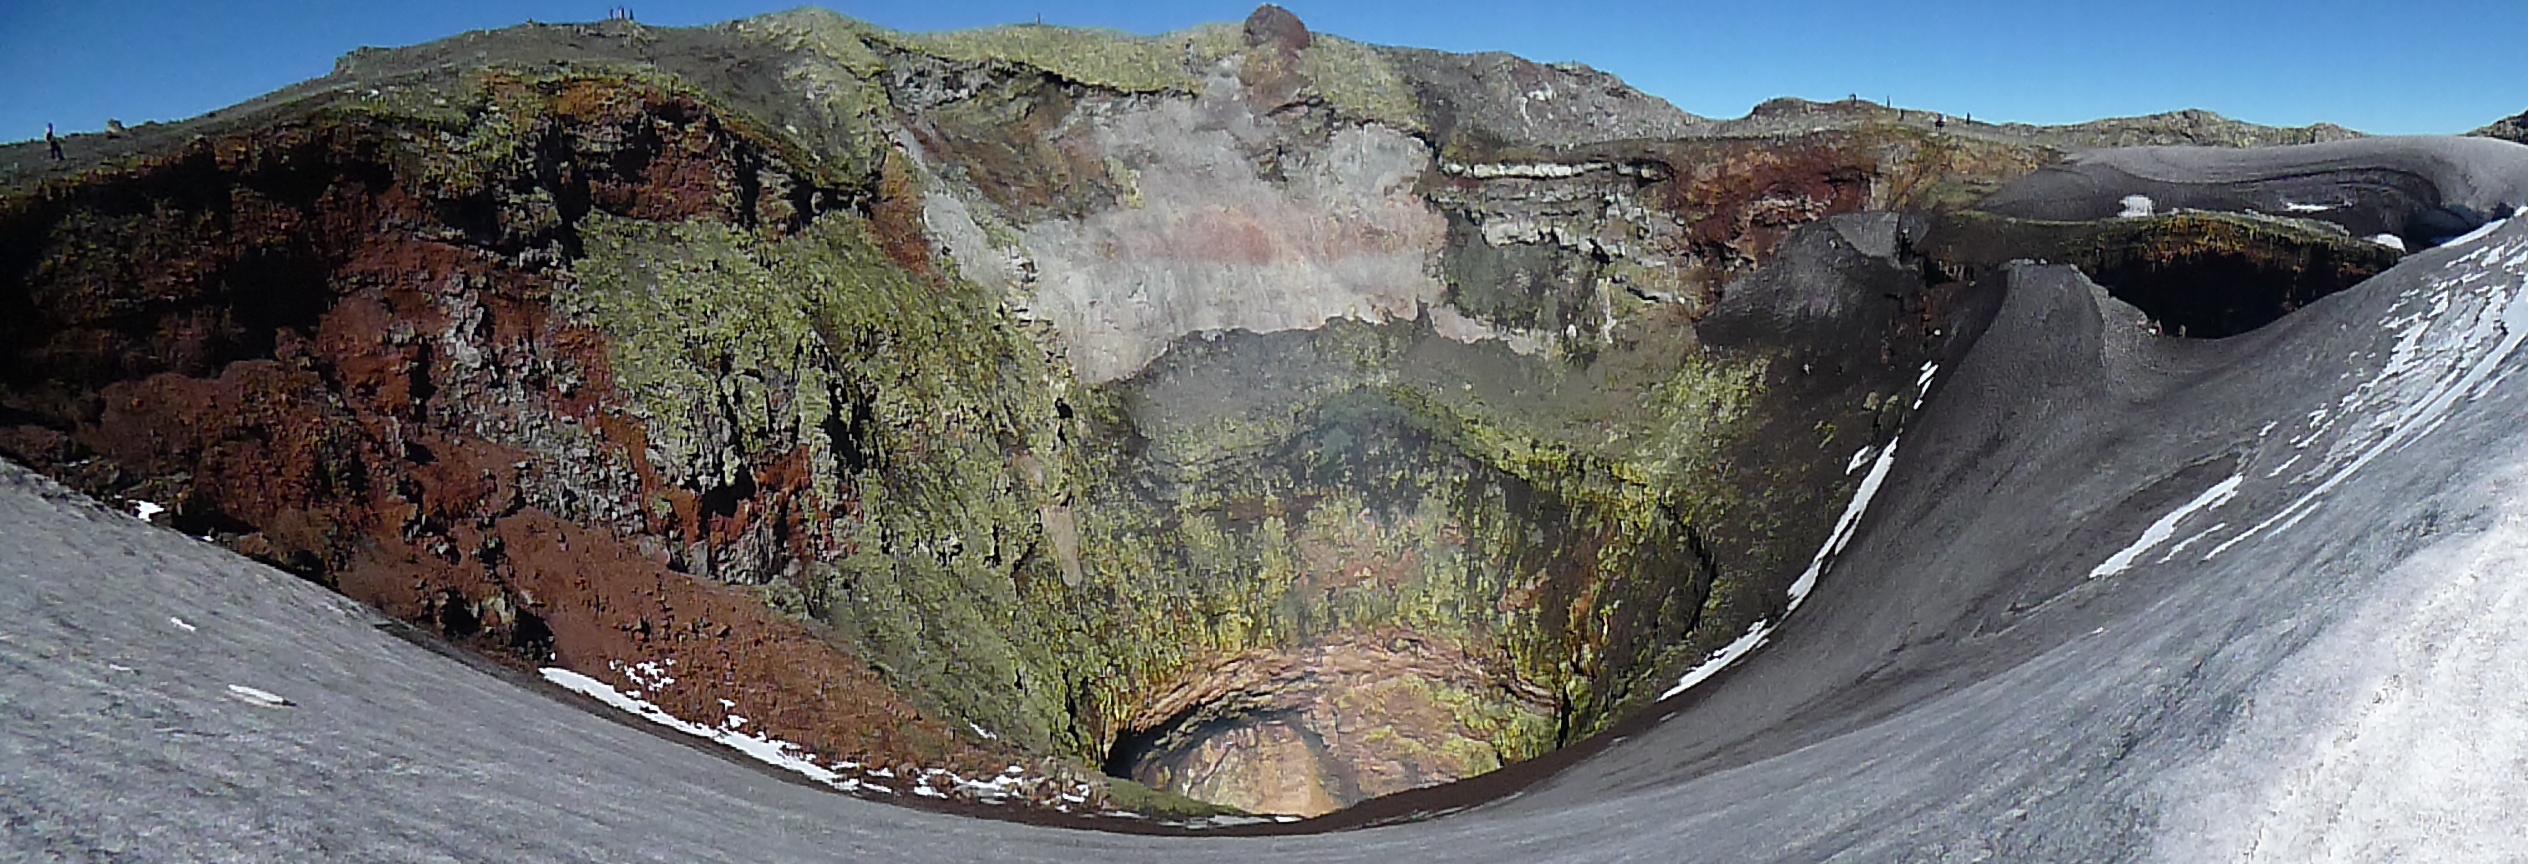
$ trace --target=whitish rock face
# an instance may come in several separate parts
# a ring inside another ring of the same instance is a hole
[[[1443,287],[1428,271],[1446,231],[1445,220],[1414,192],[1415,181],[1433,160],[1428,147],[1406,134],[1377,125],[1344,127],[1322,136],[1301,135],[1256,112],[1233,77],[1214,75],[1199,98],[1123,99],[1083,104],[1069,122],[1086,126],[1084,137],[1127,190],[1121,207],[1080,217],[1054,218],[1023,227],[1024,244],[1037,272],[1032,309],[1059,329],[1081,379],[1096,383],[1128,377],[1187,333],[1239,329],[1261,332],[1314,328],[1335,317],[1374,321],[1413,319],[1421,306],[1443,303]]]

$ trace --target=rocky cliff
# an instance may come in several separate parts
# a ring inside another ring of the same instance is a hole
[[[2528,144],[2528,111],[2494,123],[2470,134],[2479,136],[2497,138],[2517,143]]]
[[[1975,124],[1857,104],[1771,103],[1737,122],[1694,118],[1588,68],[1370,46],[1321,34],[1269,6],[1244,23],[1147,38],[1042,26],[911,36],[808,10],[699,29],[534,25],[346,57],[332,75],[196,121],[74,144],[68,165],[16,159],[0,210],[0,452],[94,493],[163,505],[162,523],[274,563],[511,662],[594,675],[692,722],[777,736],[877,784],[1086,809],[1158,806],[1098,771],[1254,812],[1307,814],[1488,771],[1585,737],[1659,696],[1679,674],[1795,607],[1828,567],[1870,477],[1937,370],[1992,309],[1991,269],[2040,246],[2176,298],[2156,308],[2243,329],[2394,262],[2335,227],[2226,216],[2127,224],[1955,213],[2076,148],[2119,143],[2297,143],[2343,137],[2339,129],[2263,130],[2193,114],[2055,129]],[[2205,309],[2168,286],[2279,272],[2307,279],[2297,294]]]

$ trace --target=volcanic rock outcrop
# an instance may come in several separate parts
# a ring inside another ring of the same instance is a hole
[[[2477,136],[2488,137],[2519,143],[2528,144],[2528,111],[2523,113],[2491,124],[2472,133]]]
[[[2521,204],[2516,173],[2467,174],[2400,144],[2318,144],[2284,169],[2204,151],[2120,151],[2047,169],[2069,148],[2142,140],[2226,143],[2332,140],[2336,130],[2260,130],[2199,116],[2049,129],[1942,123],[1859,104],[1770,103],[1742,121],[1696,119],[1588,68],[1370,46],[1323,34],[1268,6],[1244,24],[1145,38],[1038,26],[916,37],[808,10],[699,29],[537,25],[346,57],[332,75],[205,119],[78,146],[80,161],[7,175],[0,226],[0,452],[95,495],[164,504],[164,520],[516,664],[592,676],[688,722],[782,739],[866,777],[1026,775],[1024,795],[1052,809],[1210,810],[1091,779],[1097,770],[1248,811],[1305,815],[1494,770],[1588,737],[1669,692],[1677,677],[1783,618],[1816,587],[1927,388],[1991,318],[2019,257],[2075,262],[2172,331],[2241,333],[2395,264],[2379,233],[2420,248]],[[2198,212],[2119,218],[2123,196]],[[928,792],[1002,798],[1013,786],[957,782]],[[2242,279],[2281,285],[2260,296],[2204,295]]]

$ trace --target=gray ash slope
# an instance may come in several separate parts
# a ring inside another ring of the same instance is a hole
[[[2140,147],[2086,152],[2041,171],[1981,203],[1980,208],[2011,217],[2072,221],[2116,217],[2130,196],[2146,197],[2155,208],[2258,212],[2330,221],[2361,237],[2393,233],[2415,248],[2451,238],[2528,204],[2528,149],[2485,138],[2376,138],[2254,150],[2200,147]]]
[[[2514,432],[2527,408],[2528,219],[2435,249],[2249,334],[2216,341],[2151,337],[2142,317],[2066,266],[2008,264],[1990,323],[1950,347],[1853,536],[1806,602],[1762,647],[1541,780],[1477,807],[1358,831],[1279,837],[1138,837],[971,820],[823,794],[612,722],[380,632],[372,615],[312,585],[92,504],[10,466],[0,500],[0,777],[0,852],[32,860],[1252,860],[1367,861],[1848,860],[2518,860],[2508,817],[2528,801],[2517,767],[2528,745],[2518,698],[2528,586],[2519,579],[2528,458]],[[1807,302],[1742,312],[1791,321],[1856,290],[1823,272]],[[1470,799],[1445,787],[1396,799],[1438,810]],[[1866,215],[1807,230],[1882,237]],[[230,685],[271,692],[292,704],[258,705]],[[2221,179],[2179,164],[2168,182]]]

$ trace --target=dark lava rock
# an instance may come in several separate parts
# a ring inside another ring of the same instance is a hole
[[[2470,134],[2477,136],[2495,138],[2528,145],[2528,112],[2523,112],[2517,115],[2495,122]]]
[[[1266,4],[1258,7],[1245,22],[1243,30],[1247,45],[1256,47],[1275,46],[1292,53],[1305,49],[1311,44],[1312,38],[1304,23],[1294,14],[1279,5]]]
[[[1971,212],[1938,216],[1923,251],[1948,273],[1996,269],[2017,258],[2073,264],[2113,295],[2147,314],[2155,331],[2172,336],[2219,338],[2252,331],[2323,297],[2346,290],[2394,266],[2402,254],[2393,248],[2355,238],[2321,221],[2199,211],[2156,216],[2069,222],[2022,220]]]

